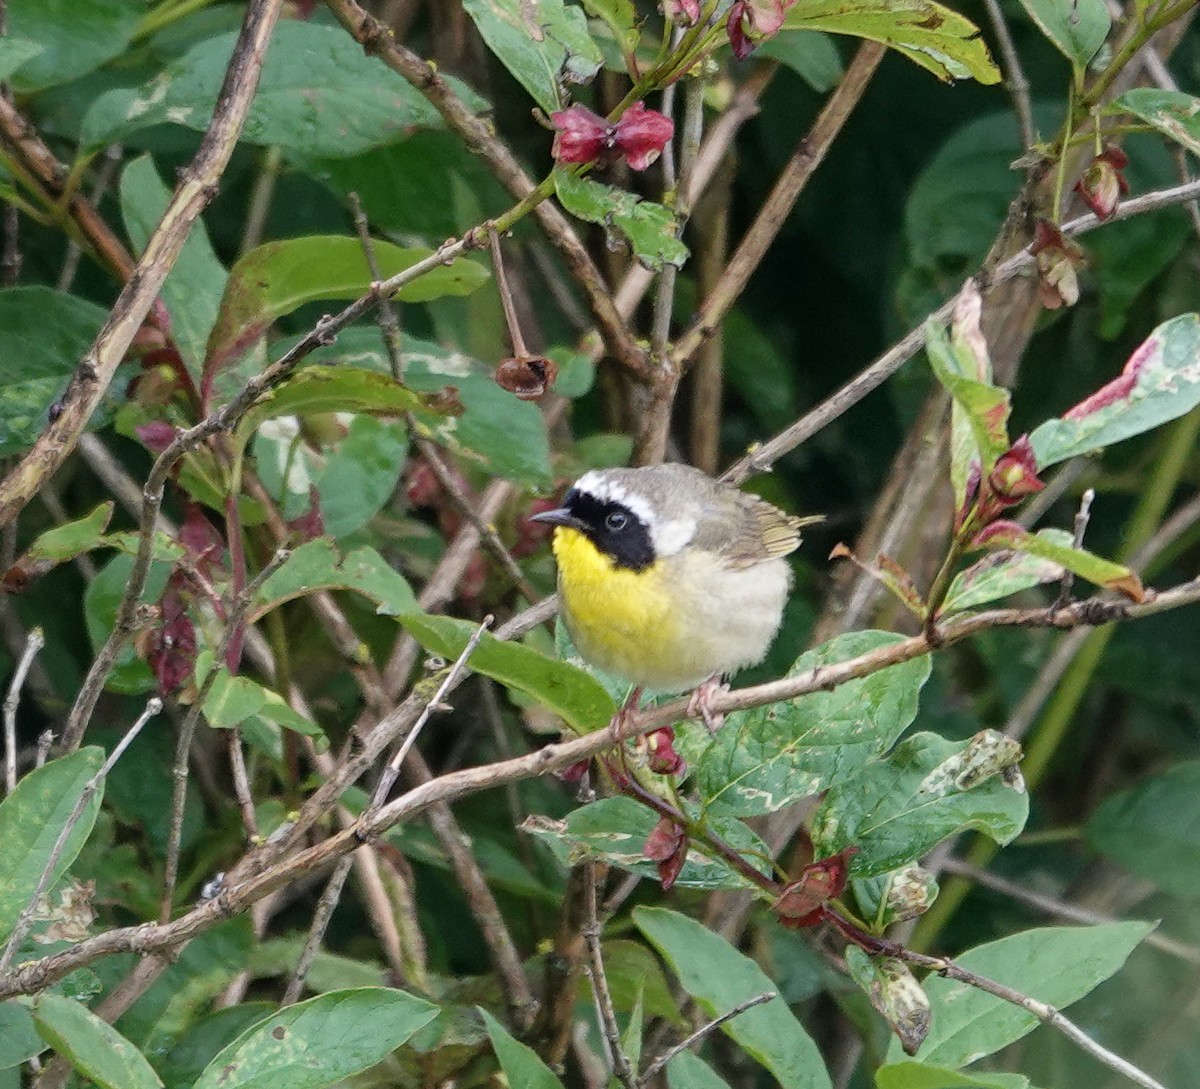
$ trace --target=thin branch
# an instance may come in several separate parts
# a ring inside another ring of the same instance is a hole
[[[1029,84],[1026,78],[1001,5],[999,0],[983,0],[999,46],[1005,74],[1004,85],[1012,100],[1019,127],[1022,149],[1028,149],[1032,146],[1036,138]]]
[[[227,730],[227,743],[234,794],[238,803],[243,828],[248,839],[253,840],[258,836],[257,816],[246,766],[240,728],[235,726]]]
[[[392,375],[399,382],[403,381],[404,371],[401,350],[401,335],[399,321],[391,298],[381,298],[377,311],[377,319]],[[383,280],[373,240],[370,233],[370,226],[357,193],[352,191],[349,195],[353,217],[373,283],[378,284]]]
[[[598,916],[596,888],[598,876],[596,862],[588,860],[583,863],[583,882],[584,921],[581,930],[588,953],[588,964],[585,968],[592,989],[608,1061],[614,1076],[628,1089],[638,1089],[638,1078],[623,1048],[619,1028],[603,961],[600,939],[601,928]]]
[[[282,0],[251,0],[217,101],[212,120],[190,165],[184,170],[173,197],[97,337],[73,375],[61,402],[63,407],[11,473],[0,484],[0,526],[6,523],[35,496],[43,480],[53,474],[67,457],[111,384],[118,366],[158,296],[161,286],[178,258],[193,223],[216,193],[216,185],[228,162],[256,90],[267,44],[282,5]]]
[[[159,922],[165,922],[169,919],[177,881],[187,796],[190,751],[193,737],[207,698],[224,664],[229,647],[260,587],[286,560],[291,552],[281,548],[237,597],[227,611],[225,627],[214,655],[213,666],[206,675],[179,729],[173,771],[174,787],[165,866],[163,891],[160,903]]]
[[[462,139],[466,147],[480,156],[503,187],[517,200],[528,206],[544,231],[563,256],[570,271],[585,293],[609,353],[638,376],[646,379],[650,373],[645,354],[618,311],[601,274],[567,218],[546,199],[554,191],[551,183],[534,184],[508,147],[496,135],[489,121],[476,115],[454,91],[436,67],[396,41],[390,30],[354,0],[325,0],[333,15],[369,55],[375,56],[409,82],[438,111],[450,129]]]
[[[733,306],[789,215],[800,193],[824,158],[853,110],[860,100],[887,48],[876,42],[864,41],[859,47],[842,80],[785,166],[768,197],[727,266],[725,272],[711,294],[704,300],[697,317],[676,343],[671,358],[681,367],[687,362]]]
[[[741,1002],[719,1016],[706,1023],[652,1062],[646,1067],[638,1083],[642,1087],[647,1087],[658,1072],[667,1066],[673,1058],[682,1052],[689,1049],[727,1022],[749,1010],[779,997],[776,991],[768,991]]]
[[[112,145],[105,150],[101,164],[96,173],[88,199],[91,207],[97,208],[112,182],[123,157],[123,149],[118,145]],[[68,239],[67,247],[57,285],[58,291],[69,291],[73,284],[83,251],[79,243],[73,239]]]
[[[820,404],[766,442],[757,446],[727,470],[722,479],[738,484],[757,472],[765,471],[781,457],[806,441],[874,390],[925,346],[925,324],[930,321],[945,322],[951,317],[961,294],[962,288],[854,378]],[[1200,179],[1185,184],[1153,192],[1123,202],[1110,219],[1103,221],[1090,212],[1069,222],[1060,229],[1067,235],[1084,234],[1100,226],[1171,207],[1200,197]],[[986,293],[1008,282],[1031,267],[1034,259],[1027,246],[1000,264],[979,288]]]
[[[1078,510],[1075,517],[1073,527],[1073,546],[1076,550],[1082,548],[1085,535],[1090,518],[1091,507],[1095,497],[1095,489],[1089,488],[1083,492]],[[1057,604],[1060,608],[1069,601],[1072,588],[1075,580],[1074,573],[1065,568],[1060,583],[1060,588]]]
[[[253,850],[236,867],[219,893],[178,919],[164,924],[146,924],[114,929],[77,943],[67,950],[24,963],[0,976],[0,999],[36,991],[81,966],[122,951],[138,953],[174,947],[247,908],[257,900],[305,874],[329,865],[370,838],[433,807],[486,790],[544,775],[595,756],[615,742],[609,731],[600,730],[503,761],[451,773],[417,786],[380,808],[369,821],[281,857],[297,841],[289,837]],[[1065,609],[997,609],[950,619],[943,624],[932,647],[924,634],[912,636],[843,662],[822,666],[791,677],[715,695],[712,710],[727,713],[825,690],[1000,627],[1071,629],[1148,616],[1200,602],[1200,578],[1160,592],[1141,605],[1095,597],[1073,602]],[[687,698],[627,715],[619,731],[622,740],[689,717]],[[326,782],[304,804],[295,824],[302,832],[306,825],[305,810],[324,813],[355,773],[366,769],[349,760],[339,776]],[[539,621],[548,606],[543,604],[500,628],[496,638],[509,638]],[[388,718],[418,714],[423,703],[409,701]],[[382,734],[395,724],[386,720],[377,727]]]
[[[26,936],[39,903],[52,882],[55,869],[71,835],[96,791],[116,763],[149,720],[162,710],[162,701],[156,697],[149,700],[143,712],[118,743],[99,770],[84,786],[57,837],[48,855],[32,895],[15,922],[0,958],[0,975],[8,969]]]
[[[482,621],[456,660],[447,671],[440,685],[419,716],[382,775],[372,798],[370,806],[364,812],[364,818],[368,816],[386,800],[405,760],[424,726],[434,711],[443,711],[451,709],[442,701],[464,672],[468,660],[495,619],[489,614]]]
[[[941,869],[945,872],[966,878],[980,886],[1002,894],[1037,910],[1056,917],[1088,925],[1102,925],[1119,921],[1112,917],[1028,888],[956,857],[944,859]],[[1155,930],[1146,935],[1144,942],[1190,964],[1200,965],[1200,949],[1160,934]]]
[[[40,627],[35,627],[28,633],[22,653],[10,683],[3,705],[5,752],[5,786],[7,795],[15,790],[17,780],[17,750],[16,717],[21,691],[37,653],[45,644],[44,633]]]
[[[339,901],[346,880],[352,867],[355,856],[351,854],[340,859],[329,879],[315,909],[306,940],[279,1005],[286,1006],[298,1001],[308,975],[322,942],[333,912]]]

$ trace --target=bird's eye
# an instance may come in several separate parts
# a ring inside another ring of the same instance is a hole
[[[616,511],[608,514],[605,520],[606,527],[610,530],[616,532],[623,530],[627,526],[628,518],[624,512]]]

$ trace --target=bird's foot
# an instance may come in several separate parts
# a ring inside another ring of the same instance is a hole
[[[633,716],[637,713],[643,692],[642,687],[638,686],[632,689],[621,706],[611,719],[608,727],[613,743],[618,746],[623,742],[625,732]]]
[[[729,690],[729,686],[721,681],[719,677],[713,677],[698,686],[692,693],[687,706],[687,714],[692,717],[698,716],[702,719],[710,733],[715,735],[724,722],[724,714],[713,709],[711,703],[715,697]]]

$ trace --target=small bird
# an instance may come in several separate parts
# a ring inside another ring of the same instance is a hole
[[[569,489],[560,508],[533,515],[534,520],[556,525],[553,538],[562,611],[571,638],[585,661],[636,686],[622,710],[634,709],[643,691],[665,695],[699,688],[696,708],[709,719],[703,702],[721,676],[762,661],[779,628],[792,574],[784,558],[800,545],[802,526],[821,519],[791,517],[761,498],[715,480],[701,470],[677,463],[646,467],[588,471]]]

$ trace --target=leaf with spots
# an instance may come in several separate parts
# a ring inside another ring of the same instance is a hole
[[[438,1007],[403,991],[377,986],[331,992],[277,1011],[246,1030],[211,1061],[195,1083],[194,1089],[266,1089],[270,1086],[285,1086],[289,1089],[317,1089],[334,1084],[380,1062],[436,1016]]]
[[[628,796],[602,799],[575,809],[562,821],[539,816],[528,818],[521,828],[545,842],[566,867],[586,858],[599,859],[609,864],[654,880],[659,878],[656,864],[645,855],[646,842],[660,819],[653,811]],[[721,859],[703,854],[702,844],[691,842],[682,869],[674,881],[675,886],[703,889],[744,889],[752,887],[747,879],[733,871]],[[766,845],[744,822],[731,818],[712,818],[711,828],[753,865],[770,855]]]
[[[141,1052],[118,1031],[79,1002],[55,993],[44,993],[34,1000],[30,1007],[38,1032],[44,1040],[89,1082],[102,1089],[161,1089],[162,1082]]]
[[[1039,469],[1076,456],[1089,453],[1144,432],[1184,415],[1200,403],[1200,314],[1185,314],[1160,324],[1134,352],[1119,376],[1057,419],[1046,421],[1029,435]]]
[[[856,775],[828,791],[813,821],[814,854],[821,858],[853,845],[860,848],[851,861],[851,872],[855,879],[872,876],[913,863],[945,838],[970,828],[982,832],[1004,846],[1021,831],[1028,816],[1029,799],[1015,767],[1021,751],[1017,743],[986,729],[965,742],[952,742],[931,733],[917,733],[896,747],[886,759],[871,761]]]
[[[747,816],[772,812],[848,779],[868,761],[886,752],[916,716],[919,693],[931,670],[928,656],[921,656],[838,686],[830,692],[816,692],[787,701],[729,715],[725,724],[699,761],[696,778],[701,797],[711,811]],[[787,675],[797,676],[902,642],[904,637],[880,630],[845,634],[799,657]]]

